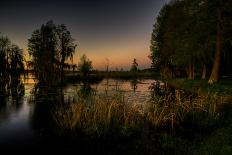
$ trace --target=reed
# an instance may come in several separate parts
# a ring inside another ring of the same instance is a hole
[[[199,126],[199,128],[204,127],[208,127],[220,118],[220,113],[219,108],[224,102],[223,98],[216,95],[201,95],[199,94],[195,96],[187,95],[180,91],[176,91],[175,93],[169,93],[158,98],[158,100],[150,100],[144,109],[144,105],[134,104],[129,104],[125,98],[124,93],[118,90],[113,96],[93,94],[91,101],[79,97],[79,100],[73,103],[70,103],[68,107],[60,107],[54,112],[53,117],[58,127],[66,131],[73,131],[80,130],[88,134],[102,135],[116,130],[123,134],[127,134],[131,131],[138,130],[142,130],[147,125],[152,128],[159,128],[163,127],[173,129],[180,127],[183,128],[187,124],[191,124]]]
[[[70,130],[72,131],[76,129],[80,129],[89,134],[95,133],[99,134],[104,133],[113,129],[114,128],[119,128],[123,131],[128,128],[138,128],[138,127],[142,121],[143,116],[143,112],[142,108],[136,105],[132,106],[129,106],[124,99],[124,96],[121,94],[115,94],[110,100],[105,96],[95,96],[94,103],[90,104],[85,101],[87,100],[79,100],[79,102],[71,104],[68,108],[60,108],[54,112],[53,117],[55,121],[59,127],[65,130]]]
[[[215,94],[216,95],[201,95],[199,94],[195,96],[189,95],[185,96],[183,92],[176,91],[174,94],[169,94],[162,96],[152,104],[151,105],[150,110],[148,114],[147,121],[150,124],[155,127],[171,127],[172,129],[179,126],[179,127],[183,127],[183,124],[190,123],[194,124],[203,123],[202,125],[206,126],[218,120],[220,115],[220,112],[218,108],[220,106],[224,103],[223,99]]]

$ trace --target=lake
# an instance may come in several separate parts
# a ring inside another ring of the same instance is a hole
[[[22,80],[20,85],[13,88],[6,89],[5,87],[1,88],[0,95],[0,148],[16,148],[21,149],[26,148],[30,148],[51,147],[50,144],[54,144],[55,140],[52,134],[54,132],[49,128],[51,125],[49,119],[51,119],[50,111],[54,111],[53,110],[55,106],[52,104],[46,104],[51,102],[55,104],[59,104],[61,102],[72,102],[77,101],[81,93],[86,95],[90,98],[92,98],[88,96],[92,94],[100,96],[107,96],[109,98],[115,94],[115,92],[122,92],[125,103],[129,105],[138,105],[145,106],[147,102],[151,99],[151,87],[158,82],[152,79],[136,80],[127,80],[109,79],[105,79],[97,83],[91,84],[87,84],[77,83],[69,84],[64,87],[62,91],[62,95],[60,95],[60,88],[54,88],[55,91],[43,92],[41,88],[35,89],[36,80],[32,78]],[[159,85],[162,86],[165,84],[159,81]],[[15,90],[17,93],[15,94]]]

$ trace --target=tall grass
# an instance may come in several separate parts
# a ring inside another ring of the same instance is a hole
[[[110,97],[106,95],[98,95],[94,94],[94,99],[92,99],[90,104],[86,99],[81,98],[65,107],[60,107],[54,112],[53,117],[58,127],[63,130],[68,131],[73,131],[80,130],[88,134],[95,134],[100,135],[111,132],[118,131],[123,134],[127,134],[135,130],[142,130],[146,126],[153,128],[165,128],[174,129],[179,127],[184,128],[186,124],[195,125],[201,127],[208,127],[216,122],[220,116],[220,112],[217,108],[225,101],[216,95],[186,95],[182,92],[177,90],[175,93],[169,93],[162,96],[155,100],[153,99],[148,102],[146,106],[138,104],[129,104],[125,98],[124,93],[118,90],[114,95]]]
[[[168,127],[174,129],[172,128],[179,127],[183,127],[184,124],[192,124],[199,125],[199,127],[207,126],[212,123],[213,123],[219,119],[220,113],[218,109],[219,105],[223,104],[223,100],[220,100],[218,96],[216,95],[208,95],[204,96],[199,94],[195,96],[191,95],[184,95],[184,92],[182,92],[178,90],[174,93],[175,94],[171,93],[163,96],[158,99],[160,100],[155,100],[155,102],[151,104],[149,114],[148,112],[147,122],[155,127]]]
[[[133,129],[141,127],[142,119],[144,115],[142,107],[138,105],[129,106],[126,102],[122,94],[119,92],[109,99],[109,97],[103,96],[94,96],[94,103],[90,103],[82,99],[78,101],[80,102],[70,104],[69,108],[59,108],[59,110],[55,111],[53,116],[56,122],[61,129],[70,130],[72,131],[76,129],[80,129],[85,132],[89,134],[94,134],[92,133],[100,134],[104,133],[110,130],[113,130],[119,128],[123,132],[129,128],[133,128]]]

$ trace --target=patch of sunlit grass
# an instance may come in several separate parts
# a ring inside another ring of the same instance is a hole
[[[205,95],[207,96],[202,95],[190,96],[191,95],[185,96],[179,91],[176,91],[175,94],[169,94],[162,96],[151,105],[148,115],[147,119],[150,124],[155,127],[171,127],[172,129],[176,127],[181,126],[186,123],[192,123],[197,124],[200,122],[204,124],[200,124],[206,126],[208,125],[208,124],[218,120],[220,113],[218,109],[219,106],[223,103],[224,103],[224,100],[216,95]]]

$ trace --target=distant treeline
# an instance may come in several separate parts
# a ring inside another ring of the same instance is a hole
[[[172,0],[162,8],[158,16],[154,25],[151,41],[151,53],[150,58],[152,61],[152,67],[161,73],[164,78],[169,78],[187,75],[189,79],[193,79],[197,76],[203,78],[201,79],[209,78],[209,83],[217,82],[220,76],[225,75],[231,75],[232,73],[232,29],[232,0]]]
[[[53,21],[49,21],[45,24],[41,25],[41,27],[32,32],[31,36],[28,40],[28,49],[29,59],[24,57],[23,50],[18,47],[18,46],[11,44],[10,39],[4,36],[0,36],[0,70],[1,80],[6,81],[3,79],[9,79],[13,75],[17,75],[18,79],[23,72],[26,76],[29,72],[30,73],[34,74],[40,84],[49,86],[56,85],[60,83],[63,84],[64,80],[70,79],[75,80],[79,80],[84,79],[86,80],[95,78],[99,79],[107,77],[112,78],[129,78],[144,77],[146,76],[151,77],[151,74],[146,73],[139,70],[137,60],[133,59],[130,71],[109,71],[109,60],[107,59],[106,71],[93,71],[92,61],[89,60],[86,55],[82,55],[80,59],[77,64],[73,64],[73,54],[75,53],[77,45],[73,42],[75,42],[67,28],[64,24],[58,25],[54,24]]]

